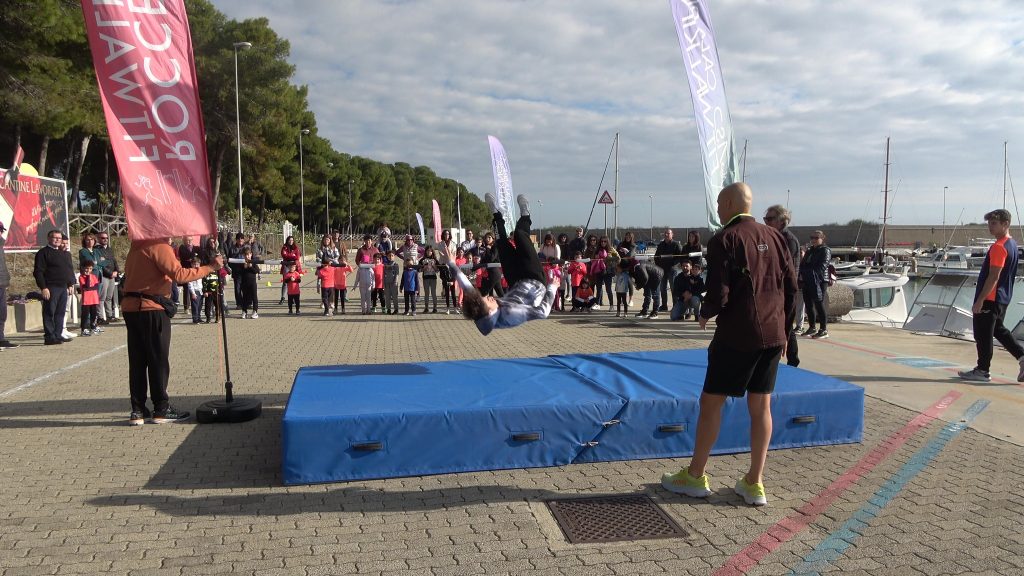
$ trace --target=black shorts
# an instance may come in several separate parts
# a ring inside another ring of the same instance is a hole
[[[709,394],[743,397],[747,392],[763,394],[770,394],[774,389],[782,348],[781,346],[761,350],[747,351],[738,351],[713,342],[708,351],[708,364],[703,391]]]

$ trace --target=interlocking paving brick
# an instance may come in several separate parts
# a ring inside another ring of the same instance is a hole
[[[687,459],[603,463],[528,470],[506,470],[313,486],[282,487],[279,472],[280,420],[295,370],[303,365],[539,356],[551,353],[630,351],[706,346],[708,336],[691,324],[582,322],[557,316],[480,338],[472,324],[455,316],[298,318],[282,315],[272,290],[262,290],[269,302],[258,321],[228,319],[236,393],[261,397],[265,413],[254,422],[231,426],[174,425],[127,428],[127,357],[122,350],[2,399],[0,414],[0,574],[100,573],[105,574],[338,574],[362,571],[386,574],[708,574],[812,497],[915,415],[891,403],[867,398],[864,444],[776,451],[769,455],[766,477],[770,506],[759,510],[742,505],[730,487],[749,465],[747,455],[715,456],[709,466],[714,494],[704,502],[667,493],[657,484],[662,472],[685,466]],[[958,436],[864,528],[862,536],[830,567],[830,573],[863,574],[1024,573],[1024,505],[1010,496],[1023,490],[1024,448],[969,429]],[[625,545],[571,545],[550,535],[533,504],[549,498],[610,494],[648,494],[691,533],[690,538]],[[813,523],[763,560],[750,574],[783,574],[862,506],[943,424],[934,421],[852,486]],[[215,327],[174,321],[170,391],[173,403],[187,409],[223,393]],[[4,353],[3,390],[124,343],[123,324],[102,335],[62,347],[59,359],[47,348],[32,344]],[[865,363],[848,352],[811,343],[802,347],[803,366],[842,376]],[[886,363],[875,372],[931,376],[943,391],[954,386],[937,372]],[[998,391],[1024,403],[1024,389],[1009,387]],[[837,325],[832,338],[841,342],[848,327]]]

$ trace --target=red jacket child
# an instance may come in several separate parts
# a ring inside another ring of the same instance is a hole
[[[333,270],[335,275],[334,288],[339,289],[347,289],[347,275],[353,271],[353,268],[346,263],[344,265],[333,267]]]
[[[587,275],[587,268],[584,263],[577,261],[571,261],[568,266],[568,272],[570,276],[571,286],[574,287],[579,287],[581,280]]]
[[[332,267],[328,265],[320,267],[317,271],[317,275],[320,280],[320,285],[321,289],[333,289],[335,285],[335,280],[334,271]]]
[[[81,304],[84,306],[95,305],[99,305],[99,296],[98,292],[99,282],[96,276],[84,273],[79,276],[78,282],[79,284],[79,289],[82,296]]]
[[[287,295],[299,295],[300,293],[301,274],[295,271],[285,272],[282,278],[282,282],[286,284]]]
[[[379,262],[373,265],[374,289],[384,289],[384,267],[383,263]]]

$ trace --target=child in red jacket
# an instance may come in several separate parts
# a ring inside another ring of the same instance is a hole
[[[563,274],[561,267],[554,256],[548,258],[543,268],[548,284],[557,284],[561,287]],[[552,310],[565,311],[562,302],[564,295],[559,287],[553,306]]]
[[[581,262],[582,256],[582,252],[576,252],[573,257],[573,260],[569,262],[567,269],[570,278],[571,292],[571,297],[575,300],[580,283],[587,274],[587,267],[585,263]]]
[[[345,305],[347,298],[347,275],[354,270],[347,262],[344,255],[340,255],[339,264],[333,267],[335,276],[334,293],[334,302],[333,306],[335,315],[338,313],[339,303],[341,308],[341,314],[345,314]]]
[[[294,305],[294,314],[300,315],[300,302],[301,272],[297,271],[295,264],[285,264],[284,267],[285,272],[282,276],[282,283],[286,288],[288,303],[288,314],[292,314]]]
[[[335,282],[333,269],[330,264],[330,258],[324,257],[320,266],[317,270],[317,275],[319,280],[322,303],[324,310],[323,315],[328,316],[333,315],[332,308],[333,291]]]
[[[80,325],[82,336],[91,336],[97,327],[99,298],[99,279],[93,275],[93,261],[86,260],[82,264],[78,280],[79,290],[81,297],[82,312]]]
[[[378,299],[385,314],[389,311],[385,308],[384,287],[384,270],[383,257],[380,253],[374,254],[373,273],[373,286],[371,306],[371,313],[375,310]]]

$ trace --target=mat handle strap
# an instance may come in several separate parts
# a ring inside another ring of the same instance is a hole
[[[353,450],[357,451],[366,452],[379,451],[383,449],[383,443],[379,441],[372,441],[370,442],[356,443],[351,446]]]
[[[657,430],[661,433],[678,433],[686,431],[686,424],[663,424],[658,426]]]
[[[797,416],[792,418],[791,422],[794,424],[810,424],[816,422],[816,416],[812,415],[805,415],[803,416]]]
[[[542,439],[542,434],[539,432],[523,432],[519,433],[513,433],[511,437],[513,441],[518,442],[526,442],[537,441]]]

